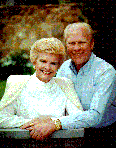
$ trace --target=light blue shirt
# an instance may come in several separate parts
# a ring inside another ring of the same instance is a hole
[[[57,74],[57,77],[66,77],[72,80],[74,84],[75,89],[82,104],[84,111],[84,112],[78,114],[78,113],[74,116],[72,117],[70,116],[60,119],[62,124],[63,129],[75,128],[90,127],[96,127],[96,128],[104,126],[110,125],[116,121],[116,99],[113,98],[116,98],[116,71],[113,67],[113,66],[108,63],[102,59],[101,59],[97,57],[92,53],[90,58],[88,62],[80,69],[78,73],[77,72],[75,66],[71,60],[72,59],[66,60],[60,68]]]

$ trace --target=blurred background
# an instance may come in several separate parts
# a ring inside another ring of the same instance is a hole
[[[3,94],[6,83],[6,80],[10,74],[22,74],[24,75],[29,74],[33,74],[34,70],[32,65],[29,59],[29,53],[31,45],[38,39],[45,37],[49,37],[53,36],[59,39],[63,42],[63,31],[66,26],[71,23],[78,22],[85,22],[90,24],[95,32],[94,36],[95,42],[94,53],[111,64],[115,67],[115,47],[114,43],[115,39],[114,35],[115,35],[114,15],[115,9],[115,0],[108,0],[104,1],[100,0],[95,1],[93,0],[77,0],[79,1],[73,0],[44,0],[40,1],[34,0],[30,1],[24,0],[1,0],[0,9],[0,99]]]

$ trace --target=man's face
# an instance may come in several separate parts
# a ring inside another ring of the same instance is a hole
[[[88,33],[83,33],[82,29],[81,31],[80,29],[77,33],[73,33],[69,35],[66,41],[67,53],[74,62],[77,67],[79,64],[81,68],[89,59],[91,55],[93,49],[94,43],[93,39],[91,42],[91,35]]]

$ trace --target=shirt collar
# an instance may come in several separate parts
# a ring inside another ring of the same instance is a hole
[[[78,73],[81,73],[85,75],[90,71],[91,67],[92,64],[95,57],[95,54],[94,56],[93,51],[88,62],[80,69]],[[74,62],[72,61],[71,60],[70,66],[69,66],[72,71],[73,71],[76,76],[77,74],[76,67]]]
[[[40,80],[36,77],[36,71],[32,76],[33,80],[33,82],[34,80],[37,85],[41,85],[41,87],[50,88],[52,88],[54,83],[54,79],[53,78],[48,82],[46,83]]]

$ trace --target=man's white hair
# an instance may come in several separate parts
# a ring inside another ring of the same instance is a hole
[[[64,36],[65,42],[66,40],[70,34],[75,33],[77,33],[79,28],[83,28],[85,31],[86,33],[88,31],[92,37],[91,36],[91,40],[93,38],[93,34],[94,32],[89,24],[82,22],[80,22],[76,23],[70,24],[67,26],[66,27],[64,31]]]

